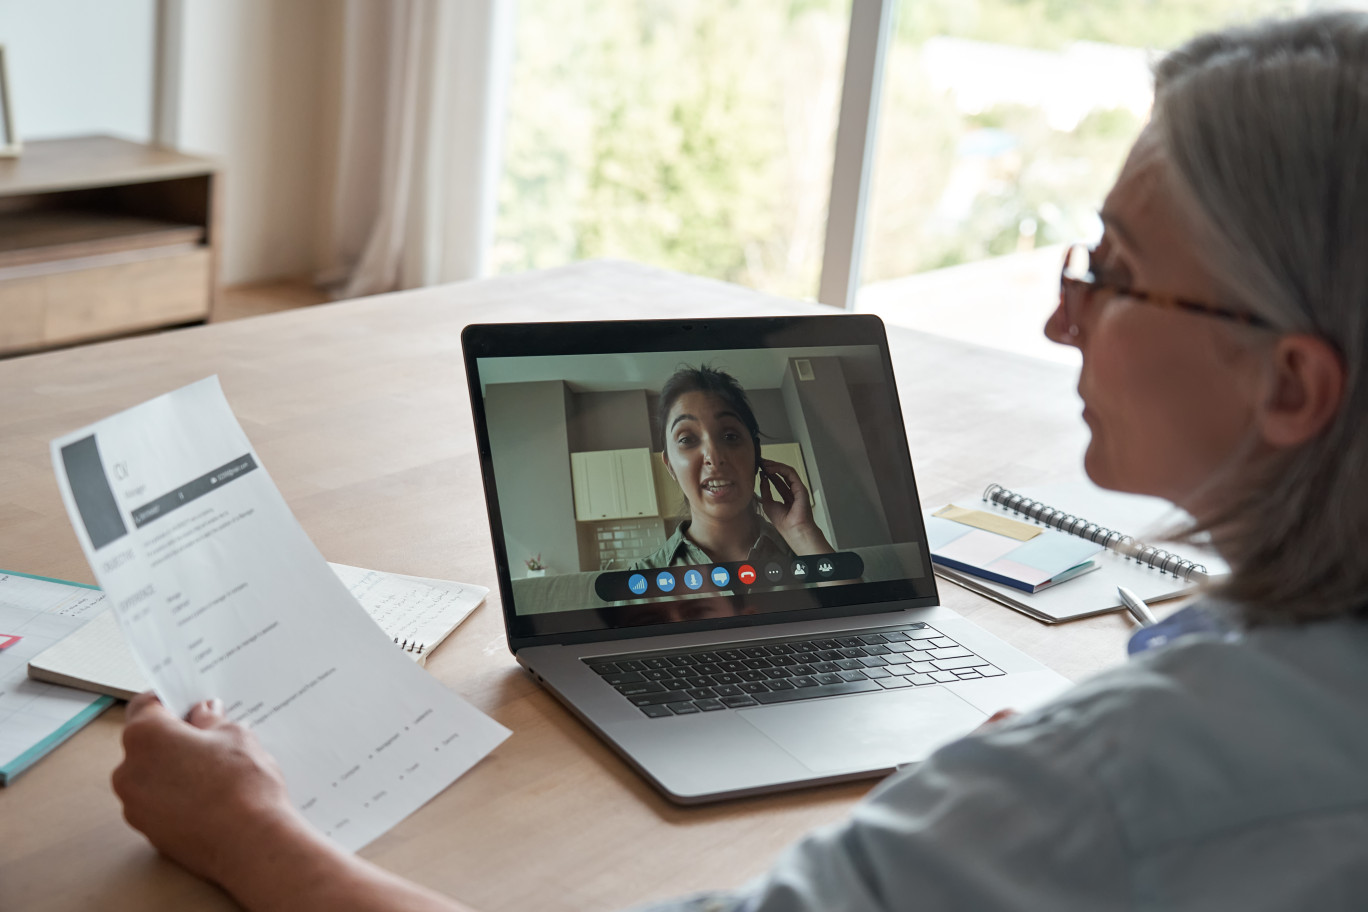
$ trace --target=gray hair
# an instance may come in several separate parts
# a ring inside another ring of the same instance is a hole
[[[1344,399],[1333,423],[1314,440],[1267,463],[1239,466],[1257,475],[1221,514],[1203,526],[1232,558],[1233,574],[1216,592],[1242,605],[1250,624],[1368,615],[1368,325],[1368,13],[1336,12],[1264,22],[1197,37],[1164,58],[1156,67],[1153,126],[1181,187],[1199,213],[1212,272],[1227,294],[1282,332],[1315,334],[1337,348],[1347,369]]]

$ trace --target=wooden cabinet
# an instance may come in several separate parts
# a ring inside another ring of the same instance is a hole
[[[580,521],[656,516],[658,509],[651,467],[651,455],[648,448],[570,453],[576,517]]]
[[[0,354],[22,352],[210,318],[217,291],[217,171],[209,160],[107,136],[27,142],[22,157],[0,161]]]

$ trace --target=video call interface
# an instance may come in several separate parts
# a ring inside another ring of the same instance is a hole
[[[924,578],[928,573],[915,491],[911,490],[901,418],[896,413],[878,346],[865,345],[489,358],[477,359],[504,545],[512,579],[513,609],[518,616],[594,611],[589,626],[613,626],[806,607],[822,601],[801,594],[860,584]],[[700,544],[702,527],[753,544],[742,559],[718,559]]]

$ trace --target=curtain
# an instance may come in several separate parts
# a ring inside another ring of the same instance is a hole
[[[344,0],[341,21],[335,176],[331,193],[329,239],[321,281],[340,299],[482,276],[493,234],[507,88],[513,53],[514,0]]]

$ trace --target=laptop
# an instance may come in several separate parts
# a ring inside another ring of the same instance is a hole
[[[1038,705],[1070,685],[1066,679],[939,604],[886,336],[877,316],[833,315],[718,319],[470,325],[462,339],[509,649],[523,667],[671,801],[690,804],[886,774],[969,732],[997,710]]]

